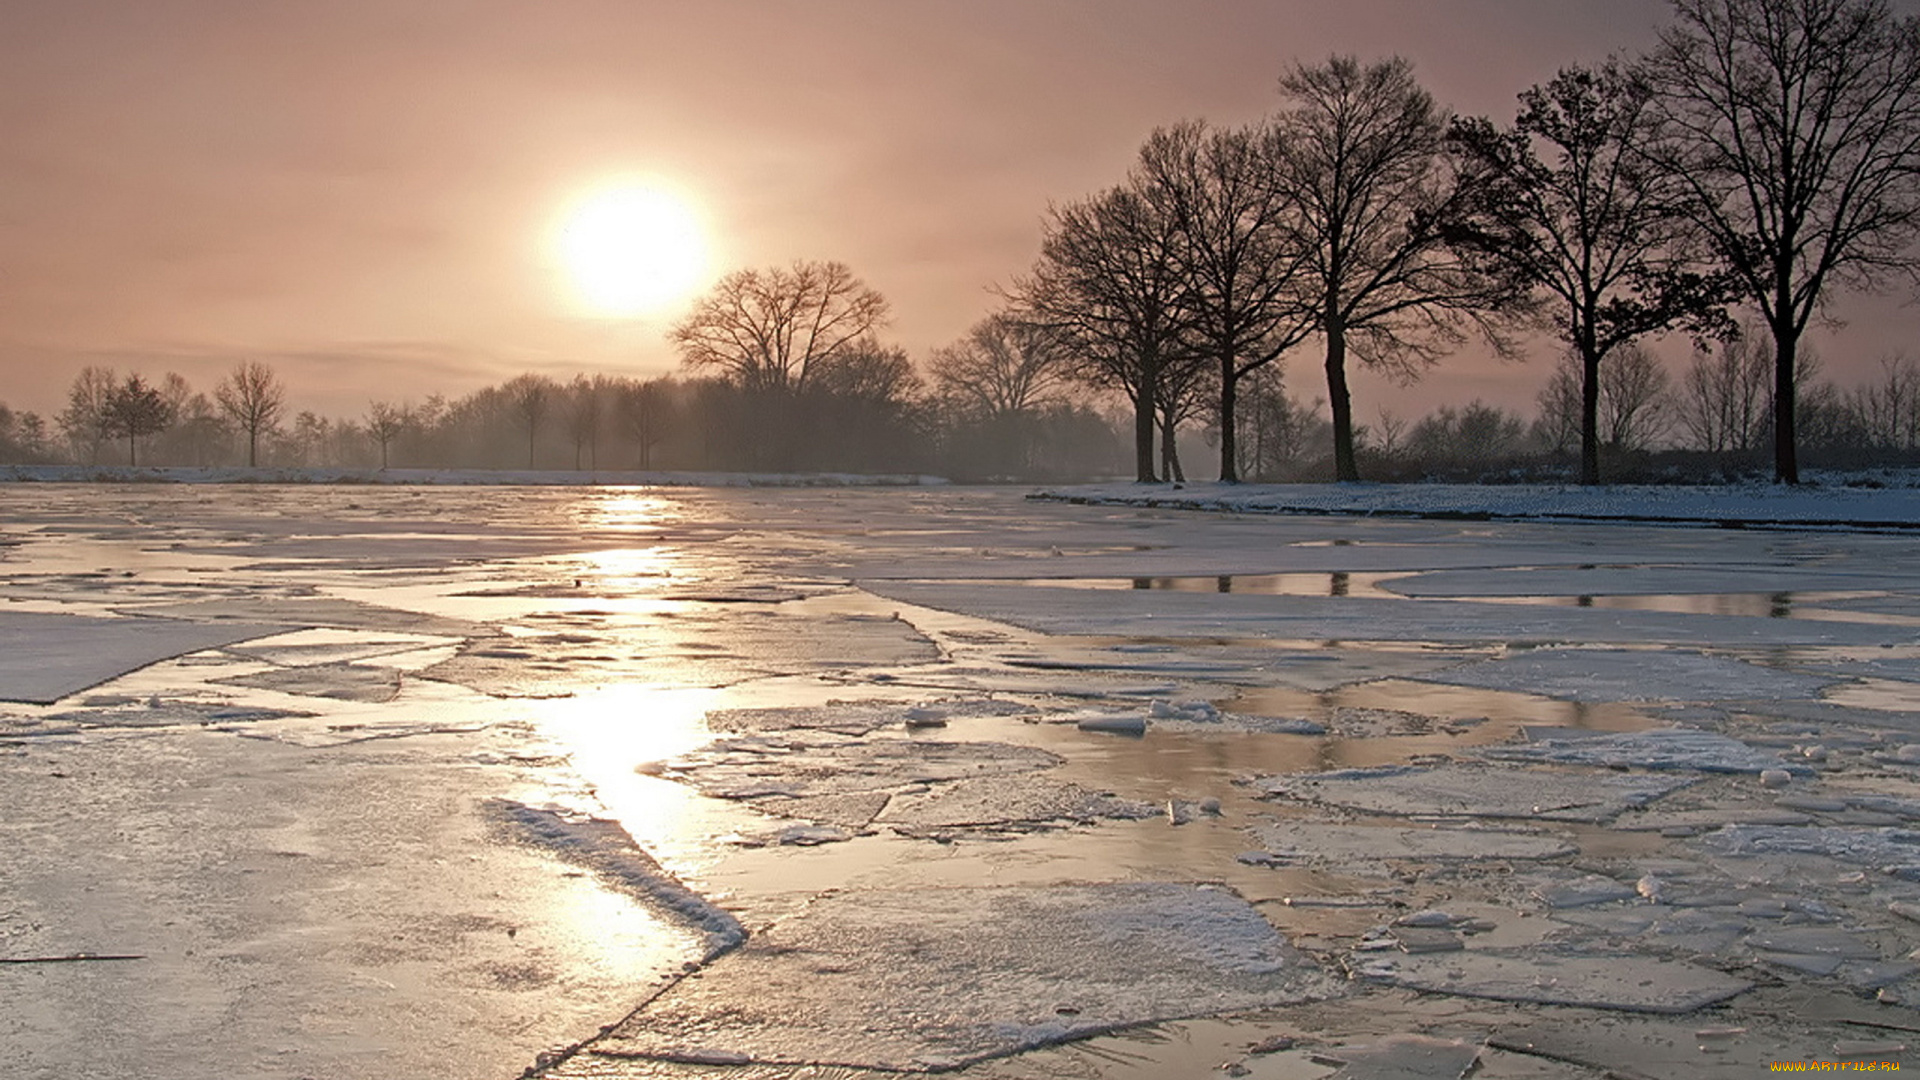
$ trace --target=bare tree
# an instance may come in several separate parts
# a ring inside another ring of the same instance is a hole
[[[1282,355],[1317,330],[1316,305],[1303,295],[1305,249],[1296,230],[1288,228],[1291,204],[1271,180],[1281,136],[1269,126],[1224,131],[1193,121],[1155,131],[1142,148],[1135,171],[1138,189],[1171,217],[1180,237],[1179,260],[1187,279],[1188,328],[1198,350],[1212,360],[1216,373],[1222,481],[1238,480],[1235,413],[1239,386],[1244,378]]]
[[[1059,344],[1039,328],[1022,322],[1007,313],[997,313],[977,322],[960,341],[933,350],[928,366],[937,390],[961,411],[989,419],[1022,413],[1044,406],[1054,398],[1065,379],[1065,358]]]
[[[1073,358],[1075,374],[1092,384],[1122,392],[1133,406],[1136,478],[1143,483],[1156,481],[1153,445],[1162,383],[1169,367],[1192,362],[1193,355],[1186,342],[1183,304],[1186,288],[1178,256],[1178,236],[1173,220],[1131,186],[1121,186],[1083,201],[1051,209],[1039,259],[1030,278],[1015,287],[1022,318],[1055,335]]]
[[[1448,144],[1472,168],[1485,173],[1472,211],[1462,222],[1460,238],[1527,287],[1550,295],[1552,302],[1541,309],[1543,318],[1572,349],[1579,366],[1578,431],[1582,484],[1600,484],[1602,363],[1616,348],[1687,319],[1699,323],[1718,310],[1715,283],[1683,268],[1675,255],[1683,192],[1678,180],[1640,153],[1653,128],[1649,88],[1614,63],[1595,69],[1573,67],[1520,95],[1521,109],[1512,127],[1501,131],[1484,119],[1455,121],[1449,132]]]
[[[1678,419],[1694,448],[1714,454],[1755,450],[1765,426],[1771,397],[1769,371],[1773,362],[1762,330],[1754,328],[1722,340],[1715,351],[1697,350],[1683,378],[1677,401]]]
[[[129,465],[138,465],[138,440],[165,431],[173,422],[177,408],[160,390],[148,384],[137,374],[130,374],[112,389],[104,404],[104,416],[107,430],[115,436],[128,438]]]
[[[597,470],[597,451],[607,405],[611,390],[605,376],[587,377],[579,374],[567,387],[564,403],[568,433],[574,445],[574,470],[580,470],[584,450],[589,468]]]
[[[84,446],[88,464],[98,464],[100,447],[113,437],[107,411],[108,402],[119,381],[111,367],[87,366],[79,372],[69,390],[67,407],[55,417],[57,425],[77,451]]]
[[[638,447],[638,468],[645,470],[652,469],[652,448],[664,439],[670,405],[670,384],[663,378],[643,383],[624,382],[618,389],[615,398],[615,412],[620,425]]]
[[[389,464],[389,450],[394,441],[413,424],[412,410],[405,406],[396,406],[386,401],[375,401],[370,404],[365,426],[368,434],[378,445],[380,453],[380,468],[385,471]]]
[[[537,432],[558,389],[555,383],[547,377],[531,373],[518,376],[502,385],[500,389],[510,410],[525,429],[527,442],[527,469],[534,469]]]
[[[740,270],[725,276],[669,334],[688,368],[718,368],[743,389],[799,393],[826,362],[887,323],[890,308],[883,296],[863,283],[843,263],[798,261],[788,268]]]
[[[243,361],[216,387],[215,397],[223,413],[247,436],[248,448],[247,465],[251,467],[258,465],[258,449],[261,436],[274,430],[285,408],[284,390],[270,365],[256,361]]]
[[[1885,0],[1673,0],[1678,22],[1662,31],[1660,44],[1644,63],[1661,123],[1660,137],[1648,145],[1652,158],[1689,187],[1689,213],[1740,293],[1763,317],[1774,343],[1774,472],[1779,483],[1798,483],[1795,411],[1796,366],[1802,334],[1836,287],[1871,288],[1890,275],[1920,276],[1914,241],[1920,234],[1920,32],[1913,17],[1895,17]]]
[[[1318,67],[1297,66],[1280,81],[1288,106],[1278,120],[1283,149],[1273,174],[1281,196],[1297,207],[1296,228],[1308,254],[1306,269],[1318,309],[1333,426],[1336,478],[1358,480],[1347,364],[1350,354],[1363,365],[1409,380],[1438,358],[1437,343],[1460,340],[1461,322],[1504,302],[1506,291],[1454,251],[1445,228],[1463,193],[1438,152],[1448,118],[1414,79],[1410,63],[1398,58],[1364,66],[1354,57],[1335,57]]]
[[[1911,451],[1920,447],[1920,364],[1908,355],[1895,355],[1881,358],[1879,380],[1858,388],[1853,395],[1853,406],[1866,436],[1872,444],[1888,450]]]

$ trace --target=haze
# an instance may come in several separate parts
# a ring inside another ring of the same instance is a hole
[[[659,374],[677,366],[662,331],[679,309],[607,319],[571,303],[551,243],[562,210],[595,186],[630,178],[681,192],[709,229],[708,275],[805,258],[844,260],[895,304],[891,336],[916,356],[956,337],[995,304],[990,289],[1032,263],[1046,206],[1115,183],[1152,127],[1188,117],[1245,122],[1276,106],[1275,77],[1293,57],[1407,55],[1435,96],[1456,110],[1510,118],[1514,93],[1563,65],[1645,45],[1666,12],[1660,0],[1534,0],[1211,2],[821,2],[296,3],[14,1],[0,29],[0,363],[0,401],[51,412],[81,365],[100,362],[212,382],[239,358],[268,359],[282,372],[297,407],[354,415],[372,398],[462,392],[521,372]],[[1418,402],[1488,400],[1529,408],[1547,365],[1516,367],[1468,354],[1432,374]],[[1909,332],[1913,311],[1888,306],[1862,356]],[[1395,398],[1364,382],[1356,405],[1364,412]]]

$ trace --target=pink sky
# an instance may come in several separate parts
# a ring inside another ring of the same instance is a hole
[[[1159,0],[483,0],[393,3],[389,0],[10,0],[0,21],[0,400],[17,407],[56,410],[74,373],[87,362],[183,375],[206,389],[239,358],[267,359],[282,372],[296,408],[359,416],[370,400],[462,393],[523,371],[661,374],[677,367],[662,332],[672,316],[614,321],[578,315],[547,254],[547,237],[561,206],[609,177],[647,176],[691,194],[714,232],[713,273],[804,258],[843,260],[893,301],[891,336],[917,356],[956,337],[995,303],[990,291],[1031,264],[1046,206],[1115,183],[1152,127],[1190,117],[1242,123],[1276,106],[1275,78],[1294,57],[1408,55],[1435,96],[1458,111],[1510,117],[1514,93],[1563,65],[1645,45],[1666,13],[1662,0]],[[1362,380],[1355,405],[1364,420],[1385,403],[1403,414],[1477,397],[1529,407],[1549,358],[1518,367],[1463,354],[1410,393]],[[1913,307],[1844,305],[1854,325],[1823,347],[1843,378],[1916,334]],[[1318,384],[1315,358],[1301,354],[1289,367],[1299,392]]]

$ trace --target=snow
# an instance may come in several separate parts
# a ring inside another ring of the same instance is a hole
[[[616,470],[577,471],[389,468],[236,467],[0,465],[0,482],[61,483],[278,484],[486,486],[550,486],[784,487],[935,486],[947,484],[943,478],[915,474],[787,473],[752,473]]]
[[[1453,520],[1498,519],[1777,527],[1920,528],[1920,488],[1906,475],[1893,481],[1907,486],[1851,487],[1819,484],[1819,474],[1809,474],[1805,487],[1751,483],[1715,486],[1620,485],[1603,487],[1560,485],[1375,484],[1363,483],[1296,485],[1196,483],[1180,485],[1104,484],[1044,489],[1035,498],[1099,505],[1143,506],[1247,513],[1419,517]]]

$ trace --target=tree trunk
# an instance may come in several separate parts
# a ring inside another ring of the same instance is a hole
[[[129,463],[130,467],[137,466],[137,437],[129,433]]]
[[[1136,482],[1157,483],[1153,454],[1155,415],[1153,395],[1148,388],[1141,388],[1134,398],[1135,418]]]
[[[1233,354],[1229,353],[1221,357],[1220,434],[1221,465],[1220,480],[1224,483],[1238,482],[1236,425],[1237,383]]]
[[[1583,343],[1582,350],[1581,478],[1582,485],[1598,485],[1600,481],[1598,428],[1599,378],[1600,357],[1595,353],[1591,344]]]
[[[1169,414],[1161,418],[1161,447],[1162,477],[1171,482],[1184,482],[1185,476],[1178,457],[1177,436],[1177,423]]]
[[[249,444],[248,467],[252,468],[257,466],[257,443],[258,431],[257,427],[249,427]]]
[[[1325,362],[1333,429],[1336,480],[1344,482],[1357,481],[1359,477],[1355,456],[1351,404],[1345,369],[1346,349],[1343,325],[1337,317],[1330,315],[1326,322],[1327,349]]]
[[[1777,483],[1795,485],[1799,483],[1796,440],[1796,381],[1795,376],[1797,337],[1790,328],[1775,327],[1774,334],[1776,354],[1774,400],[1773,404],[1775,477]]]

